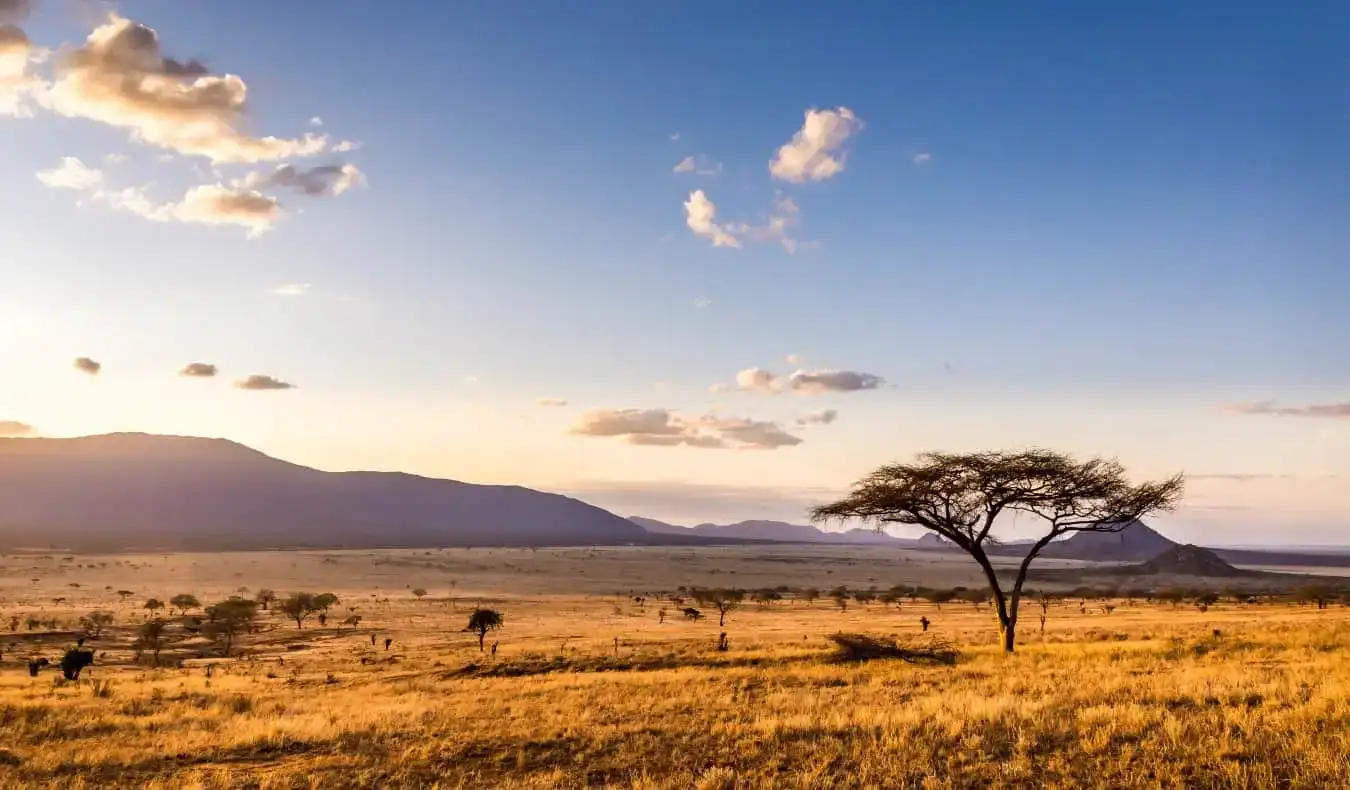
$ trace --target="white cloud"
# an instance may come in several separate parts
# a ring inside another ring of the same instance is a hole
[[[323,119],[319,116],[315,116],[310,118],[309,122],[310,126],[321,127],[325,124],[324,123]]]
[[[796,183],[825,180],[843,171],[846,156],[841,150],[846,140],[862,128],[862,122],[846,106],[833,110],[810,109],[806,111],[804,124],[788,143],[781,146],[770,161],[769,168],[773,178]]]
[[[574,435],[597,437],[622,437],[630,444],[648,446],[683,446],[706,449],[774,449],[801,444],[800,438],[788,433],[778,423],[709,414],[695,417],[685,417],[666,409],[618,409],[589,411],[581,416],[570,432]]]
[[[759,368],[748,368],[737,373],[736,380],[737,388],[743,390],[765,392],[774,392],[776,378],[774,374],[767,370]]]
[[[727,231],[741,238],[758,243],[776,242],[782,245],[789,254],[794,254],[799,246],[798,240],[790,235],[792,228],[796,225],[799,209],[796,203],[789,197],[780,194],[775,196],[771,212],[766,224],[761,226],[752,226],[745,223],[732,223],[726,226]]]
[[[568,401],[566,399],[551,397],[542,397],[534,399],[538,405],[550,407],[564,407],[568,405]]]
[[[694,307],[697,309],[703,309],[711,306],[712,302],[711,298],[704,296],[699,296],[694,301]]]
[[[107,22],[92,31],[83,46],[65,54],[55,67],[55,80],[46,93],[46,102],[59,114],[93,120],[130,131],[134,139],[185,154],[205,156],[216,162],[256,162],[319,154],[329,146],[327,135],[307,134],[299,138],[253,137],[242,131],[247,94],[246,82],[234,74],[213,75],[198,61],[182,62],[163,56],[156,31],[112,13]]]
[[[343,140],[332,146],[331,150],[336,153],[344,153],[358,150],[364,145],[358,141]]]
[[[915,165],[919,165],[926,164],[932,160],[932,154],[928,152],[918,152],[913,155],[912,159]]]
[[[233,189],[220,185],[202,185],[190,189],[180,201],[161,204],[155,203],[146,196],[143,187],[132,187],[114,191],[95,189],[87,194],[117,210],[129,212],[156,222],[177,222],[216,225],[236,225],[246,228],[250,237],[257,237],[271,228],[281,214],[279,201],[255,191]]]
[[[681,140],[681,134],[678,132],[674,132],[669,135],[669,140],[673,142]]]
[[[287,390],[295,388],[293,384],[280,380],[272,376],[255,374],[235,382],[234,386],[239,389],[254,391],[266,391]]]
[[[785,356],[785,361],[790,365],[799,366],[803,364],[803,356],[793,353]]]
[[[673,173],[703,175],[717,175],[722,171],[723,167],[722,163],[713,161],[705,155],[700,154],[693,156],[687,156],[673,168]]]
[[[716,206],[705,194],[702,190],[696,190],[690,193],[689,200],[684,203],[687,225],[695,234],[712,240],[714,246],[739,248],[742,244],[723,227],[716,223]]]
[[[40,171],[36,174],[37,179],[47,187],[86,191],[98,189],[103,184],[103,173],[97,169],[91,168],[75,157],[63,157],[60,165],[51,169]]]
[[[308,169],[298,168],[289,164],[282,165],[270,172],[254,172],[232,182],[235,187],[251,189],[278,188],[290,189],[302,194],[313,196],[338,196],[354,187],[366,185],[365,176],[355,165],[347,163],[318,166]]]
[[[314,286],[309,283],[293,283],[281,285],[272,290],[272,294],[279,296],[302,296],[308,293]]]
[[[104,163],[111,166],[115,166],[125,163],[129,158],[127,155],[119,153],[106,154],[104,158]]]
[[[801,417],[796,420],[797,425],[802,426],[806,426],[816,424],[828,424],[832,423],[837,419],[838,415],[837,411],[832,409],[828,409],[817,412],[808,414]]]

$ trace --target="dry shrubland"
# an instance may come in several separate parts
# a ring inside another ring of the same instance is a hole
[[[827,599],[746,600],[718,627],[716,616],[691,621],[669,600],[688,579],[729,563],[726,552],[708,551],[697,574],[654,577],[640,591],[584,592],[605,571],[597,562],[577,593],[522,594],[506,568],[489,577],[420,567],[429,555],[351,555],[325,579],[332,555],[238,555],[189,570],[201,557],[168,556],[65,574],[55,558],[36,583],[12,557],[6,560],[0,611],[8,616],[56,618],[61,628],[6,631],[0,638],[0,782],[3,786],[302,787],[975,787],[1341,787],[1350,763],[1350,607],[1221,601],[1207,606],[1060,599],[1048,606],[1044,632],[1027,623],[1017,654],[1003,655],[989,605],[915,601],[855,603],[842,610]],[[158,670],[131,649],[147,597],[193,593],[206,603],[265,585],[284,595],[303,589],[288,577],[340,596],[325,627],[311,617],[301,630],[274,607],[260,615],[258,633],[241,635],[229,660],[205,637],[185,638],[175,614]],[[961,653],[953,665],[881,660],[839,662],[831,634],[866,634],[884,644],[950,644]],[[59,659],[81,615],[108,610],[115,621],[87,643],[100,657],[75,683],[50,670],[31,678],[24,665],[32,654]],[[480,652],[477,634],[463,630],[479,604],[505,616]],[[482,564],[526,565],[526,553],[476,551]],[[779,564],[741,575],[766,580]],[[795,571],[779,579],[825,584]],[[908,581],[893,558],[890,582]],[[71,578],[91,579],[72,594]],[[725,631],[729,649],[714,648]]]

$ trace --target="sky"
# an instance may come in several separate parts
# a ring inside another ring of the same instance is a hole
[[[876,466],[926,451],[1042,447],[1119,459],[1140,480],[1184,471],[1191,479],[1184,506],[1158,523],[1173,538],[1211,543],[1350,544],[1350,265],[1350,56],[1345,5],[990,3],[734,3],[341,3],[326,11],[275,2],[0,0],[0,233],[0,431],[53,438],[124,430],[223,437],[320,469],[381,469],[566,492],[613,510],[687,523],[773,517],[796,521]]]

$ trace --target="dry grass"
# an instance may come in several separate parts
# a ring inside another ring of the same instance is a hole
[[[447,601],[448,585],[406,565],[400,582],[385,563],[358,574],[354,555],[323,579],[323,555],[233,555],[231,562],[275,568],[236,582],[229,562],[209,563],[189,581],[194,557],[159,557],[136,569],[108,566],[108,584],[166,597],[187,590],[214,599],[243,584],[293,590],[283,579],[292,572],[310,589],[335,588],[364,619],[359,629],[304,628],[268,619],[273,629],[245,640],[251,657],[218,664],[209,678],[198,656],[210,646],[180,643],[164,654],[185,667],[159,670],[131,664],[128,629],[142,615],[93,583],[62,604],[39,603],[78,572],[30,582],[32,558],[10,559],[4,615],[34,612],[70,620],[94,607],[114,609],[123,626],[93,644],[102,657],[77,684],[28,675],[21,661],[32,652],[56,657],[70,634],[20,631],[0,637],[0,786],[303,787],[551,787],[730,788],[753,787],[1337,787],[1350,772],[1350,609],[1224,604],[1209,609],[1121,603],[1112,614],[1080,613],[1076,602],[1052,607],[1042,636],[1035,608],[1024,612],[1022,647],[1014,657],[998,652],[991,611],[967,604],[833,607],[825,602],[744,606],[725,625],[680,619],[669,602],[636,606],[628,596],[519,592],[563,585],[556,577],[491,588],[467,574],[458,598],[491,598],[506,617],[497,655],[480,654],[475,635],[461,632],[472,600]],[[947,639],[963,652],[955,666],[915,665],[896,660],[837,664],[828,636],[844,630],[904,641]],[[918,582],[894,564],[879,585]],[[795,564],[774,581],[803,584]],[[403,585],[434,590],[429,600],[416,601]],[[686,580],[669,574],[647,580],[649,586]],[[722,630],[730,637],[728,652],[713,649]],[[726,554],[711,553],[704,564],[726,564]],[[585,583],[616,588],[626,577]],[[920,638],[919,617],[934,623]]]

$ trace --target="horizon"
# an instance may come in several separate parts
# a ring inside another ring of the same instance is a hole
[[[1350,185],[1349,117],[1335,106],[1349,58],[1334,38],[1350,11],[1329,8],[1137,7],[1113,10],[1060,2],[1031,12],[958,3],[850,8],[823,27],[814,5],[662,8],[588,2],[524,14],[484,4],[351,8],[336,16],[254,2],[184,5],[145,0],[103,5],[0,1],[0,140],[6,255],[0,258],[0,436],[58,438],[124,432],[223,438],[314,469],[387,471],[559,492],[610,510],[674,522],[794,521],[876,467],[924,452],[1047,447],[1085,457],[1119,458],[1133,480],[1187,473],[1190,488],[1178,512],[1150,522],[1180,544],[1335,546],[1350,525],[1350,360],[1346,359]]]

